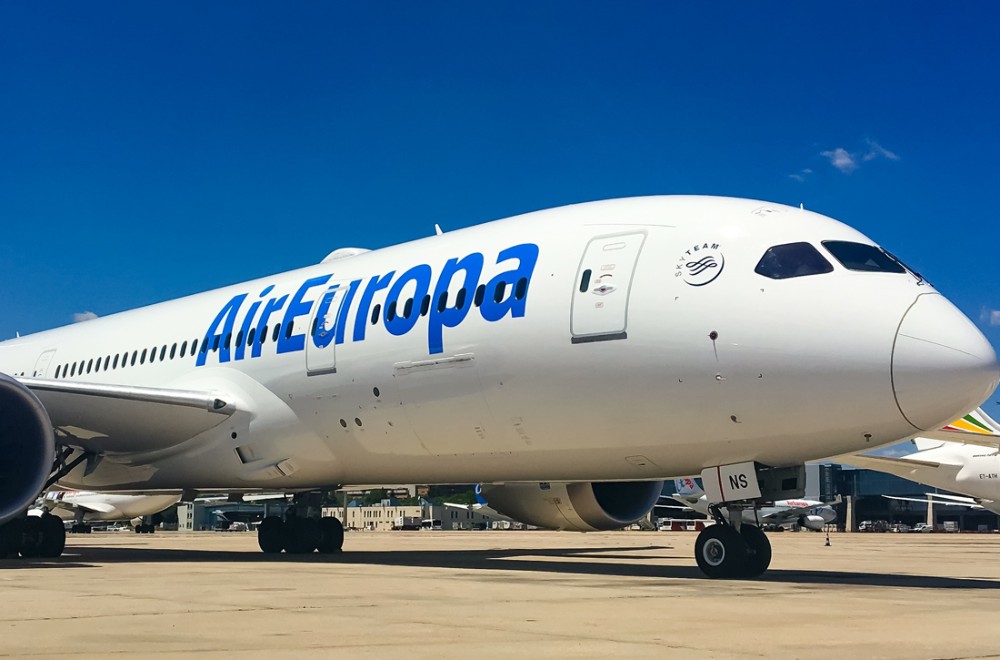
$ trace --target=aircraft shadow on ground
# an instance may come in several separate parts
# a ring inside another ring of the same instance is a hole
[[[47,567],[58,568],[84,568],[116,563],[177,563],[181,562],[364,565],[439,568],[467,570],[514,571],[571,575],[682,579],[706,579],[687,555],[670,554],[672,547],[656,545],[615,548],[606,553],[592,547],[547,549],[429,550],[351,551],[339,554],[269,555],[257,552],[214,551],[210,550],[85,546],[69,547],[67,556],[52,560],[0,560],[0,570]],[[856,571],[792,570],[771,569],[762,577],[742,583],[829,584],[847,586],[876,586],[902,588],[1000,590],[1000,580],[893,574]],[[664,559],[691,562],[683,566],[655,564],[650,562]],[[643,552],[648,554],[632,555],[627,552]],[[649,551],[662,551],[651,556]]]

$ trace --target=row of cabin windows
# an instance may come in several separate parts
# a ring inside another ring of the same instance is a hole
[[[194,356],[198,353],[199,339],[189,342],[174,343],[170,346],[166,345],[109,356],[61,365],[56,367],[55,378],[68,378],[80,375],[95,373],[146,364],[147,360],[151,364],[158,360],[163,361]],[[221,343],[227,351],[234,337],[229,333],[222,342],[220,336],[216,336],[211,344],[207,341],[201,343],[201,354],[207,354],[209,350],[218,351]],[[256,336],[259,344],[263,345],[268,335],[268,326],[264,325],[260,334]],[[272,334],[272,341],[277,341],[283,325],[279,323],[274,326]],[[247,334],[247,347],[251,346],[255,339],[256,328],[252,328]],[[285,336],[290,338],[294,330],[294,323],[290,322],[285,328]],[[236,345],[240,345],[244,339],[242,329],[237,335]]]
[[[195,339],[190,344],[186,341],[168,346],[164,345],[150,349],[137,350],[100,358],[60,365],[56,367],[55,378],[66,378],[112,370],[150,363],[194,356],[198,352],[199,340]],[[202,354],[221,349],[230,350],[230,346],[239,346],[246,342],[246,347],[251,347],[255,341],[261,346],[267,341],[269,327],[265,324],[258,335],[256,328],[251,328],[244,337],[243,329],[237,332],[233,344],[233,333],[228,333],[224,338],[217,334],[211,342],[203,342],[200,347]],[[410,318],[414,310],[414,298],[409,298],[403,305],[403,309],[397,312],[397,304],[394,300],[385,311],[388,321],[394,320],[399,312],[403,318]],[[526,296],[527,278],[522,278],[514,286],[513,297],[519,301]],[[486,295],[486,285],[480,283],[473,296],[472,305],[480,307]],[[494,287],[493,300],[497,303],[502,302],[507,284],[501,281]],[[467,290],[463,287],[455,295],[455,308],[464,309],[467,299]],[[419,316],[426,316],[430,309],[431,297],[428,293],[420,303]],[[441,293],[437,301],[437,312],[442,312],[448,307],[448,291]],[[278,322],[270,333],[272,342],[278,342],[283,326]],[[372,309],[371,324],[376,324],[381,314],[381,304],[376,304]],[[294,332],[294,321],[284,325],[284,337],[290,339]],[[317,326],[315,319],[311,331],[315,336]]]
[[[415,299],[411,298],[405,301],[400,310],[396,301],[391,302],[386,309],[386,319],[391,322],[398,316],[409,320],[414,311]],[[526,296],[528,282],[526,278],[522,278],[514,284],[513,297],[517,300],[521,300]],[[467,301],[468,292],[464,286],[455,293],[454,308],[460,310],[464,309]],[[487,293],[485,284],[480,284],[473,293],[472,304],[476,307],[481,306]],[[499,303],[503,300],[507,286],[507,282],[500,282],[493,288],[492,297],[494,302]],[[437,300],[436,308],[439,314],[443,312],[448,308],[449,293],[445,291],[441,293]],[[429,312],[432,300],[431,295],[427,293],[420,302],[419,315],[426,316]],[[375,304],[372,309],[370,323],[376,325],[381,315],[382,309],[380,304]],[[315,335],[315,322],[312,331]]]

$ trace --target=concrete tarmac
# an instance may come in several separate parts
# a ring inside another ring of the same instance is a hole
[[[66,554],[57,560],[0,560],[0,657],[104,658],[116,654],[167,657],[301,658],[627,658],[666,657],[753,658],[1000,658],[1000,535],[892,534],[833,534],[830,548],[816,532],[769,534],[775,552],[771,568],[761,579],[742,581],[703,580],[693,561],[693,532],[615,532],[585,535],[553,532],[348,532],[343,555],[265,556],[257,550],[255,533],[135,534],[125,532],[69,536]]]

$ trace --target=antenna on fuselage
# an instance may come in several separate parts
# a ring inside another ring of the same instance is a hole
[[[439,225],[440,224],[435,223],[434,227],[435,229],[435,234],[439,236],[443,234],[443,232]]]
[[[804,210],[804,203],[801,203],[800,201],[800,210]]]

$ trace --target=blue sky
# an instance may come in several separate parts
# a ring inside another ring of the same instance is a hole
[[[994,3],[962,3],[960,12],[940,3],[437,3],[260,3],[11,2],[0,5],[0,311],[0,337],[63,325],[85,311],[101,315],[315,262],[339,245],[378,247],[426,235],[439,222],[446,230],[569,202],[631,195],[677,193],[736,195],[799,204],[848,222],[901,256],[961,307],[1000,346],[997,203],[1000,100],[1000,9]]]

